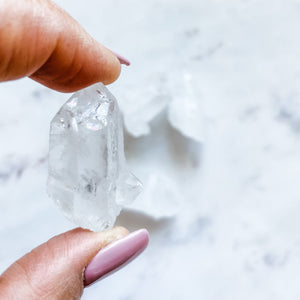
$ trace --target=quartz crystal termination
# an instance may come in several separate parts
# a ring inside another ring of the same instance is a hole
[[[115,98],[102,83],[98,83],[73,94],[71,98],[63,105],[52,121],[50,127],[49,158],[48,194],[62,210],[68,219],[80,226],[94,231],[98,231],[112,227],[123,206],[132,202],[141,191],[142,186],[139,180],[127,170],[124,152],[122,117]]]

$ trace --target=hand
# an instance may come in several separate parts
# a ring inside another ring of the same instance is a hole
[[[130,63],[121,57],[117,58],[112,52],[97,42],[70,16],[55,4],[47,0],[0,0],[0,81],[12,80],[27,76],[48,87],[59,91],[68,92],[80,89],[97,82],[108,84],[116,80],[120,73],[120,63]]]
[[[117,79],[120,73],[120,63],[129,64],[127,60],[119,56],[117,57],[109,50],[90,37],[79,24],[60,8],[48,0],[0,0],[0,81],[6,81],[28,76],[46,86],[59,91],[69,92],[80,89],[99,81],[108,84]],[[78,228],[55,237],[32,251],[20,259],[7,269],[0,277],[0,299],[28,299],[33,300],[80,299],[83,288],[124,265],[142,251],[148,243],[148,234],[146,230],[141,230],[129,235],[127,230],[121,227],[117,227],[111,230],[97,233]]]
[[[83,291],[84,284],[83,279],[83,275],[84,269],[99,250],[115,240],[123,237],[128,234],[127,230],[121,227],[117,227],[112,230],[96,233],[81,229],[76,229],[55,237],[31,251],[13,264],[0,276],[0,300],[24,300],[22,299],[39,300],[47,299],[52,300],[60,300],[79,299]]]

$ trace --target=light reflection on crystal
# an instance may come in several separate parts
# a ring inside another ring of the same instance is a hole
[[[96,121],[87,122],[86,126],[89,130],[96,131],[100,130],[101,129],[106,126],[106,124],[102,124],[98,122],[95,120]]]
[[[71,98],[67,104],[70,108],[74,108],[77,104],[77,102],[78,98],[76,97],[72,97],[74,98]]]

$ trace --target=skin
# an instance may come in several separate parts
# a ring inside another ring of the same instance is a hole
[[[71,92],[100,81],[107,85],[118,78],[121,68],[119,61],[113,53],[93,39],[75,20],[59,7],[51,2],[46,0],[0,0],[0,81],[14,80],[26,76],[52,89],[64,92]]]
[[[93,39],[76,21],[58,6],[47,0],[0,0],[0,81],[5,81],[17,79],[27,76],[36,81],[54,90],[65,92],[71,92],[100,81],[106,84],[116,81],[120,73],[120,63],[113,53]],[[117,227],[112,230],[96,233],[78,228],[55,237],[31,251],[13,264],[0,277],[0,299],[10,300],[15,299],[46,300],[65,299],[80,299],[83,291],[83,272],[85,267],[99,250],[111,242],[128,234],[127,228]]]
[[[125,236],[129,233],[124,227],[115,227],[114,229],[107,231],[96,233],[78,228],[54,237],[45,243],[36,248],[11,265],[0,277],[0,299],[11,300],[63,300],[80,299],[83,291],[83,272],[85,267],[96,254],[99,250],[115,240]]]

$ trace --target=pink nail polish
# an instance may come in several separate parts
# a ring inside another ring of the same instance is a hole
[[[121,64],[124,64],[128,66],[130,65],[130,61],[124,57],[113,51],[112,51],[119,60]]]
[[[84,286],[88,286],[96,281],[105,277],[118,270],[138,256],[147,246],[149,241],[149,235],[147,229],[141,229],[131,233],[123,238],[112,243],[100,250],[87,266],[84,273]]]

